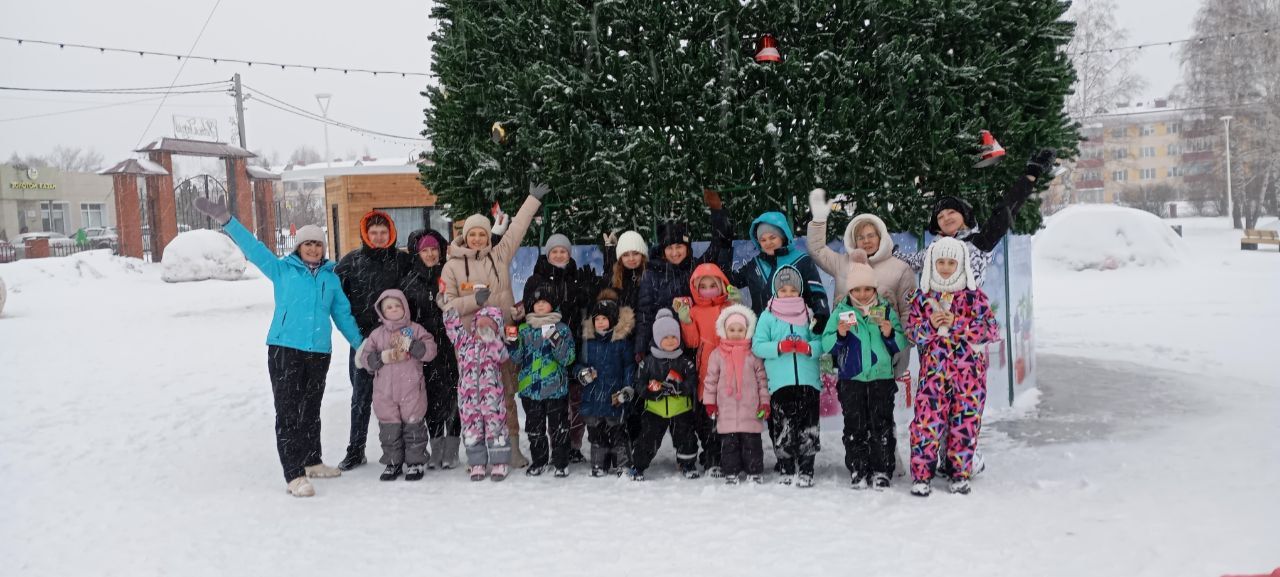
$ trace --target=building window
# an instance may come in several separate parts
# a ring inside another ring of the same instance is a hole
[[[1179,166],[1168,167],[1167,174],[1168,177],[1182,177],[1182,168]]]
[[[1204,138],[1196,139],[1189,140],[1185,152],[1201,152],[1213,150],[1212,140]]]
[[[1127,148],[1117,148],[1112,150],[1112,155],[1114,159],[1118,160],[1127,158]]]
[[[1078,190],[1076,194],[1079,202],[1088,203],[1101,203],[1103,199],[1104,191],[1103,189],[1087,189],[1085,190]]]
[[[1118,127],[1112,129],[1110,133],[1111,137],[1116,138],[1124,138],[1126,135],[1126,129],[1123,127]]]
[[[1140,180],[1152,180],[1156,178],[1157,172],[1155,168],[1144,168],[1140,170]]]
[[[1145,158],[1150,157],[1156,157],[1155,147],[1147,146],[1149,147],[1142,147],[1140,151],[1140,156]]]
[[[1181,147],[1177,144],[1169,144],[1167,150],[1167,154],[1171,156],[1181,154]]]
[[[401,248],[407,247],[409,232],[427,228],[428,225],[448,238],[450,230],[448,221],[440,210],[433,207],[399,207],[397,208],[375,208],[378,210],[387,213],[395,223],[397,231],[397,246]]]
[[[1101,159],[1103,156],[1103,151],[1101,147],[1094,146],[1081,149],[1081,159],[1085,160],[1096,159]]]
[[[1155,134],[1155,129],[1153,125],[1143,125],[1140,129],[1140,136],[1150,136]]]
[[[105,226],[105,205],[100,203],[81,203],[81,226],[84,228]]]
[[[1165,124],[1166,130],[1166,134],[1178,134],[1181,130],[1181,122],[1170,122]]]
[[[1127,170],[1120,170],[1116,171],[1113,171],[1111,177],[1112,181],[1117,182],[1125,182],[1127,179]]]
[[[41,202],[41,218],[44,231],[49,232],[67,233],[66,228],[65,214],[67,210],[65,203],[49,202]]]

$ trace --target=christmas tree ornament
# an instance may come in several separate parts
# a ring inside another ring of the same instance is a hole
[[[781,56],[777,46],[777,42],[772,34],[765,34],[761,40],[761,47],[754,57],[756,62],[760,63],[771,62],[776,63],[781,61]]]
[[[507,132],[502,123],[495,121],[491,128],[491,138],[494,143],[501,144],[505,144],[507,140]]]
[[[1002,160],[1005,155],[1005,150],[988,130],[980,130],[980,160],[972,166],[975,168],[983,168],[996,165]]]

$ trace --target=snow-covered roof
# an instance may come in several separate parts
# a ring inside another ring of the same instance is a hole
[[[301,181],[320,181],[329,176],[365,175],[372,174],[418,174],[418,164],[416,159],[402,158],[386,159],[324,162],[286,167],[281,173],[281,179],[286,182]]]
[[[169,173],[163,166],[148,159],[126,159],[111,167],[98,172],[99,175],[127,174],[131,174],[147,176],[152,175],[168,175]]]

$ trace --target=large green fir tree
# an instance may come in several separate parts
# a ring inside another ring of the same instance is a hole
[[[817,185],[844,197],[856,211],[880,214],[895,230],[923,230],[935,194],[956,194],[969,200],[981,215],[1022,170],[1023,160],[1039,147],[1073,151],[1077,132],[1062,110],[1075,75],[1063,50],[1073,27],[1060,19],[1069,4],[1059,0],[789,0],[785,1],[691,0],[640,2],[617,0],[438,0],[432,16],[441,24],[434,36],[433,70],[439,83],[427,90],[426,131],[434,147],[422,172],[424,183],[450,206],[453,218],[484,211],[496,200],[513,208],[531,180],[550,183],[546,227],[588,242],[605,230],[634,229],[650,234],[658,219],[686,217],[696,230],[704,224],[701,188],[721,189],[742,233],[752,218],[766,209],[788,212],[799,229],[808,219],[806,193]],[[992,130],[1011,158],[994,168],[972,169],[979,129]],[[764,34],[775,36],[782,61],[757,63],[754,58]],[[1038,211],[1027,209],[1016,228],[1031,231],[1038,225]],[[495,121],[506,129],[506,139],[490,138]]]

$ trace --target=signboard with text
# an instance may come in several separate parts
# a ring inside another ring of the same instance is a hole
[[[218,135],[218,123],[216,119],[173,115],[174,134],[177,138],[215,142],[219,142]]]

